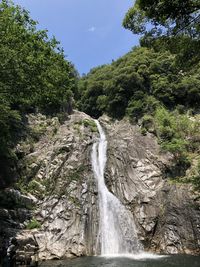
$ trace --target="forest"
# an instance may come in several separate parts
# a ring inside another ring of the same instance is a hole
[[[156,135],[163,151],[168,151],[172,153],[176,162],[176,169],[180,171],[171,174],[176,181],[187,182],[192,182],[199,191],[200,187],[200,159],[199,155],[200,135],[199,107],[200,101],[200,1],[182,1],[148,0],[150,1],[137,0],[134,5],[127,13],[123,22],[123,26],[135,34],[141,34],[140,47],[134,47],[129,53],[108,65],[104,65],[93,69],[84,77],[79,81],[77,104],[80,109],[94,117],[98,117],[105,113],[116,119],[128,118],[130,122],[140,124],[142,134],[150,132]],[[189,176],[185,177],[186,171],[190,166],[192,170]]]
[[[137,0],[131,9],[127,11],[123,21],[124,28],[140,35],[140,46],[134,48],[128,53],[110,64],[93,68],[87,75],[80,77],[72,63],[66,59],[62,48],[55,38],[49,39],[47,30],[37,30],[37,23],[31,19],[29,12],[7,0],[2,0],[0,4],[0,109],[0,180],[5,179],[4,184],[12,182],[13,170],[17,161],[17,157],[13,150],[18,141],[26,136],[26,114],[40,112],[52,116],[60,114],[70,114],[74,107],[96,118],[106,114],[115,119],[127,118],[130,122],[139,124],[144,135],[150,132],[157,136],[163,150],[172,153],[180,170],[181,182],[192,182],[196,189],[200,190],[200,158],[199,154],[200,136],[200,118],[199,114],[200,94],[200,4],[199,0],[168,1],[164,0]],[[190,165],[192,169],[190,177],[184,177],[185,171]]]
[[[37,23],[30,18],[28,11],[23,9],[19,6],[14,5],[11,1],[6,1],[2,0],[0,4],[0,98],[0,179],[1,183],[6,176],[6,184],[12,179],[17,159],[13,149],[16,144],[21,138],[25,138],[27,130],[26,127],[26,119],[25,114],[33,112],[41,112],[50,115],[54,115],[60,112],[71,113],[72,100],[73,94],[76,89],[77,77],[77,73],[72,63],[66,60],[63,49],[59,46],[59,42],[55,38],[49,39],[48,34],[46,30],[37,30]]]

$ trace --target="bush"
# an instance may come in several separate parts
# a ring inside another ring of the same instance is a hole
[[[142,127],[146,129],[146,130],[150,130],[154,129],[154,118],[150,115],[144,115],[142,119]]]
[[[41,228],[41,223],[39,222],[34,218],[30,220],[27,225],[26,228],[30,230],[38,228],[36,229],[39,229]]]
[[[194,187],[195,190],[200,191],[200,159],[199,159],[197,164],[195,168],[193,170],[193,175],[191,177],[187,178],[186,182],[192,183]]]
[[[141,100],[132,100],[134,101],[130,101],[128,106],[126,110],[127,115],[131,118],[136,118],[136,120],[144,114],[144,102]]]
[[[84,119],[82,122],[85,127],[90,127],[92,132],[98,132],[97,126],[95,122],[92,120]]]

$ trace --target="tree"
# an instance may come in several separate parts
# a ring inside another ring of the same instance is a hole
[[[35,21],[30,18],[28,11],[24,9],[8,0],[2,0],[0,3],[0,144],[0,162],[1,160],[0,177],[5,181],[11,180],[7,177],[12,177],[11,170],[6,167],[16,158],[12,151],[24,126],[22,122],[22,119],[26,113],[38,111],[47,113],[50,115],[60,112],[70,112],[72,108],[72,102],[73,94],[76,90],[77,73],[72,64],[66,60],[63,49],[59,46],[59,42],[55,38],[49,39],[47,31],[41,30],[37,30]]]
[[[36,22],[31,19],[27,11],[18,6],[14,6],[10,1],[3,1],[0,5],[0,54],[1,58],[0,65],[0,74],[1,78],[0,85],[0,89],[4,97],[10,104],[13,109],[24,111],[38,109],[52,113],[61,111],[70,98],[75,87],[76,74],[71,63],[65,60],[63,49],[59,47],[59,43],[55,38],[49,39],[46,31],[36,29]]]
[[[149,47],[155,49],[155,51],[170,51],[171,53],[176,55],[176,59],[177,65],[181,66],[183,70],[190,67],[193,65],[198,63],[200,59],[200,0],[136,0],[134,5],[127,13],[123,21],[123,26],[127,29],[131,30],[134,34],[138,34],[142,35],[140,42],[141,46]]]
[[[199,38],[200,30],[199,24],[200,20],[200,4],[199,0],[136,0],[134,5],[127,13],[124,19],[123,23],[124,27],[130,30],[136,34],[147,34],[156,36],[167,35],[187,34],[194,38]],[[151,25],[151,27],[148,26]]]

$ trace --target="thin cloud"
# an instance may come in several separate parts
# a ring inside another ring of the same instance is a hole
[[[91,27],[86,31],[90,32],[94,32],[96,29],[97,28],[93,26]]]

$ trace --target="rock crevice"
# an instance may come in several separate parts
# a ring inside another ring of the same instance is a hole
[[[20,164],[23,174],[28,176],[31,184],[28,188],[32,190],[30,197],[36,201],[35,208],[15,227],[18,239],[22,245],[37,242],[39,246],[39,259],[48,259],[61,258],[88,255],[93,255],[97,249],[98,225],[99,220],[97,187],[92,170],[91,161],[91,151],[93,142],[98,138],[98,133],[95,129],[92,118],[81,112],[74,112],[61,127],[55,119],[48,124],[48,128],[35,144],[31,151],[23,152],[23,143],[17,147],[24,154]],[[108,143],[108,159],[105,174],[106,185],[109,189],[133,214],[137,227],[138,235],[146,250],[161,253],[187,253],[198,254],[200,243],[200,213],[199,202],[189,185],[183,185],[173,184],[165,178],[165,170],[170,168],[172,160],[171,154],[161,154],[160,148],[154,135],[148,133],[146,137],[142,135],[139,127],[131,124],[125,120],[112,122],[108,117],[104,116],[99,120],[106,132]],[[31,217],[38,221],[41,227],[37,229],[30,230],[24,229]],[[42,124],[41,120],[32,116],[30,121],[30,125]],[[0,208],[0,212],[5,217],[8,212]]]

